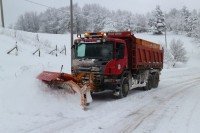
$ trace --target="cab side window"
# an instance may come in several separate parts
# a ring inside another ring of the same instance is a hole
[[[120,43],[116,43],[116,59],[123,59],[124,57],[124,51],[125,47],[124,49],[124,44]]]

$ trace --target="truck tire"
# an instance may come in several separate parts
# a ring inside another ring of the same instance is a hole
[[[119,95],[116,97],[120,99],[127,96],[128,95],[129,87],[129,82],[127,77],[123,77],[121,83],[120,87],[119,88]]]
[[[145,90],[145,91],[153,89],[152,88],[153,81],[153,77],[150,73],[148,79],[148,80],[145,87],[142,88]]]
[[[160,81],[159,77],[159,73],[155,73],[153,76],[153,81],[152,88],[157,88],[159,83],[159,79]]]

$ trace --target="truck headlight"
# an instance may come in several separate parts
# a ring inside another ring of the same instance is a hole
[[[91,71],[99,72],[100,71],[100,67],[93,67],[92,66]]]

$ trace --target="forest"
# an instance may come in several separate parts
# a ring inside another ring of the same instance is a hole
[[[171,31],[177,34],[183,34],[189,37],[194,37],[198,41],[200,38],[200,12],[194,10],[190,10],[185,6],[180,9],[172,9],[167,12],[162,11],[161,6],[157,5],[154,10],[144,14],[133,13],[129,11],[123,10],[118,10],[116,11],[110,10],[97,4],[87,4],[82,7],[81,8],[78,4],[74,4],[74,19],[73,23],[74,29],[73,33],[83,33],[89,31],[89,32],[104,31],[124,31],[129,30],[135,33],[147,32],[151,32],[154,34],[162,34],[166,31]],[[41,13],[31,12],[27,12],[19,17],[13,28],[20,30],[32,32],[60,34],[66,33],[70,32],[70,7],[63,7],[58,9],[52,8],[47,9],[46,11]]]

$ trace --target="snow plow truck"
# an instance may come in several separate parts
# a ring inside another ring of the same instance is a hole
[[[74,44],[72,48],[72,70],[71,74],[56,72],[43,71],[37,78],[48,84],[53,87],[61,88],[72,94],[78,93],[80,95],[81,103],[84,110],[86,104],[92,103],[92,98],[91,93],[100,92],[106,90],[112,90],[115,97],[120,98],[127,97],[129,90],[140,87],[145,90],[149,90],[153,88],[157,88],[159,83],[160,78],[160,74],[163,67],[163,48],[158,44],[148,41],[142,39],[136,38],[132,32],[102,32],[92,33],[86,32],[83,38],[81,35],[77,35],[78,38],[74,40]]]

